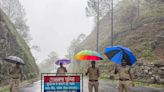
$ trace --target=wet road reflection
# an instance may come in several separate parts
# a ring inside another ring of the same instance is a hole
[[[99,89],[100,87],[100,92],[110,92],[108,91],[113,92],[117,92],[117,87],[114,85],[110,83],[112,82],[106,81],[100,81],[100,85]],[[41,81],[38,81],[26,87],[20,89],[20,92],[41,92]],[[145,87],[136,87],[132,88],[133,91],[131,92],[164,92],[164,90],[160,89],[149,88]],[[84,87],[83,85],[84,91],[82,92],[88,92],[88,80],[86,79],[84,79]]]

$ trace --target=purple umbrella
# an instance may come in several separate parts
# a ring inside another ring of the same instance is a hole
[[[62,62],[63,65],[67,65],[67,64],[71,63],[71,60],[67,59],[60,59],[55,62],[56,65],[60,65]]]

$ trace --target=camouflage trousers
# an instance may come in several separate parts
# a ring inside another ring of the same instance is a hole
[[[95,91],[95,92],[99,92],[98,86],[99,88],[99,83],[100,82],[96,81],[91,82],[90,80],[88,84],[89,92],[93,92],[93,87]]]
[[[120,79],[119,84],[119,92],[131,92],[130,89],[131,86],[132,88],[132,81],[126,80],[128,81],[121,81]]]
[[[10,92],[20,92],[18,91],[19,87],[20,79],[11,79],[10,82]]]

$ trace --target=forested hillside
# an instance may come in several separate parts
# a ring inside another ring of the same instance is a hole
[[[128,47],[133,51],[137,58],[139,63],[140,62],[145,63],[145,62],[149,63],[153,62],[154,63],[160,63],[162,66],[164,63],[164,15],[164,1],[162,0],[119,0],[114,6],[114,36],[113,34],[114,41],[114,45],[123,45]],[[106,47],[110,46],[111,37],[111,12],[110,10],[106,13],[107,14],[101,17],[99,28],[100,28],[99,35],[100,36],[99,41],[99,52],[103,54],[104,50]],[[77,52],[83,49],[87,49],[96,50],[96,25],[95,27],[91,33],[91,34],[86,37],[78,46],[74,46],[74,50],[71,51],[75,53]],[[109,73],[112,69],[111,65],[107,59],[106,62],[98,62],[98,66],[101,67],[102,71],[102,76],[108,76]],[[88,62],[84,62],[81,64],[73,64],[73,65],[84,67],[78,71],[82,72],[86,71],[86,67],[88,67]],[[161,78],[164,75],[160,75]],[[95,1],[93,0],[88,0],[91,1]],[[76,48],[76,52],[75,51]]]
[[[129,47],[134,51],[138,58],[142,57],[142,58],[146,59],[150,59],[150,61],[154,61],[152,56],[156,59],[160,60],[164,58],[161,56],[164,53],[160,52],[156,53],[158,49],[164,50],[163,44],[164,28],[163,30],[164,22],[164,18],[163,16],[164,12],[163,1],[155,1],[141,0],[143,1],[139,3],[139,12],[138,9],[137,4],[137,0],[122,0],[115,6],[114,13],[114,45],[124,45]],[[99,48],[102,53],[105,47],[110,46],[110,22],[110,13],[109,13],[101,20],[100,21],[100,44]],[[95,49],[96,41],[96,30],[94,29],[91,34],[87,37],[83,43],[82,43],[85,48]],[[157,55],[160,53],[160,57]]]

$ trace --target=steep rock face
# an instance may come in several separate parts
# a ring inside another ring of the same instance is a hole
[[[22,67],[23,69],[23,71],[25,75],[26,79],[30,79],[34,77],[39,73],[38,68],[35,62],[35,60],[30,51],[30,49],[24,40],[18,33],[16,30],[16,29],[9,19],[1,9],[0,10],[0,58],[1,58],[11,55],[19,56],[20,57],[25,61],[26,65]],[[0,60],[0,80],[2,81],[6,81],[2,83],[7,83],[6,79],[8,75],[8,70],[11,66],[13,64],[8,63],[4,61]]]

